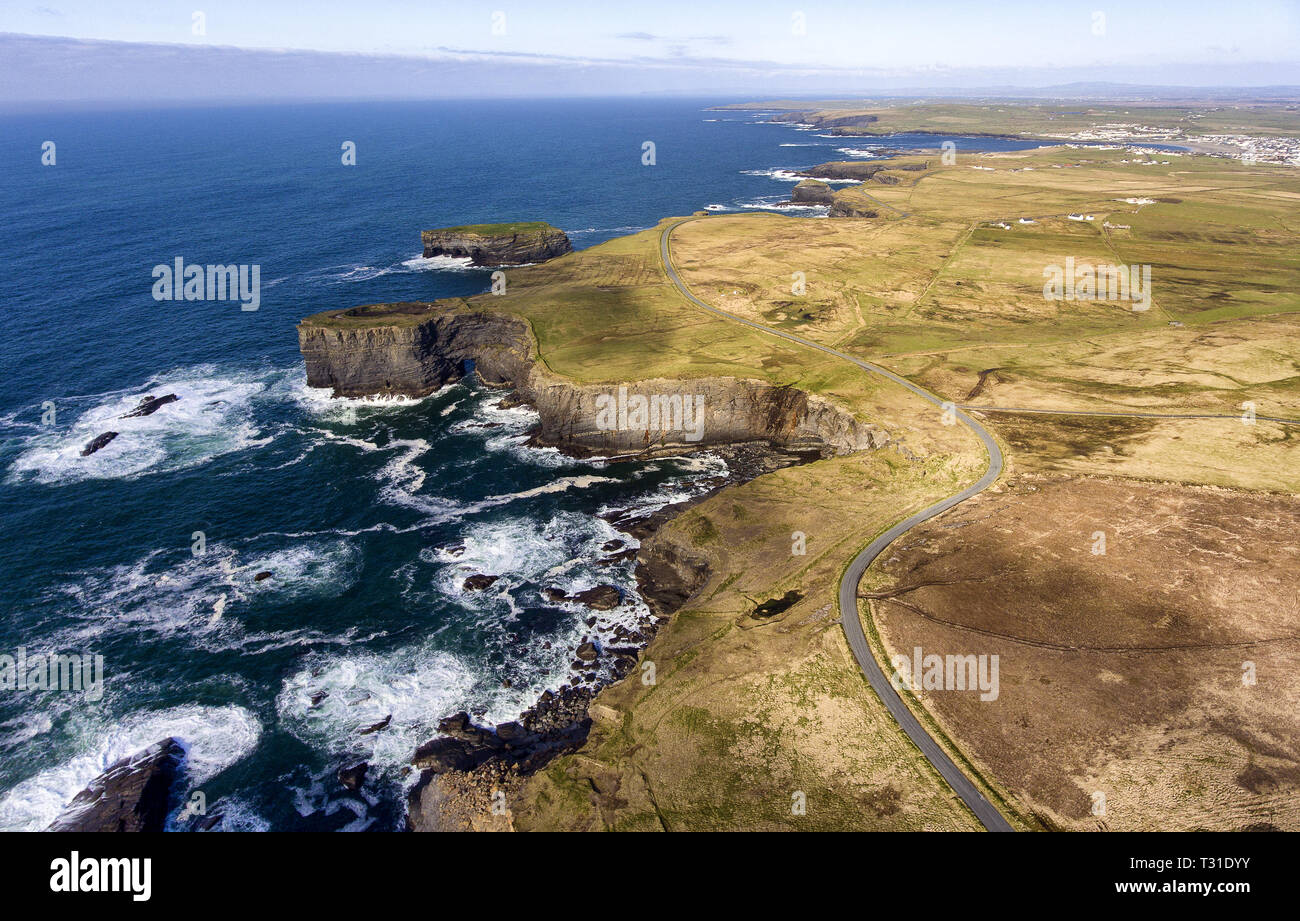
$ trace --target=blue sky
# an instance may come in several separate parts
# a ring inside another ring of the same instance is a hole
[[[9,0],[0,11],[0,32],[104,41],[256,49],[264,63],[268,52],[308,50],[370,56],[405,56],[444,61],[470,51],[477,67],[554,62],[571,67],[616,61],[629,91],[636,85],[628,68],[637,68],[648,92],[666,81],[674,87],[698,80],[703,91],[725,86],[819,90],[839,74],[860,90],[872,86],[1041,85],[1078,81],[1238,85],[1300,83],[1300,0],[1254,0],[1241,4],[1217,2],[1049,2],[947,2],[768,0],[606,0],[602,2],[497,0],[449,2],[402,0],[320,0],[292,3],[279,0]],[[36,75],[11,74],[20,86],[34,87]],[[139,65],[155,68],[153,82],[166,82],[157,60]],[[203,13],[204,34],[194,35],[194,12]]]

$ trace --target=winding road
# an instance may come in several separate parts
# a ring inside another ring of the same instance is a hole
[[[858,612],[858,587],[863,574],[880,553],[901,535],[982,491],[997,479],[1003,468],[1003,454],[997,442],[986,429],[960,409],[888,370],[845,353],[784,331],[777,330],[709,305],[693,295],[676,271],[670,256],[671,232],[683,224],[704,218],[693,217],[677,220],[665,227],[661,235],[661,255],[665,272],[684,297],[697,306],[719,317],[742,324],[755,330],[835,356],[900,385],[943,411],[947,411],[973,431],[984,445],[990,459],[987,471],[979,480],[961,491],[897,523],[878,536],[852,560],[840,582],[839,599],[842,625],[852,652],[871,686],[906,734],[988,831],[1012,831],[1010,824],[957,766],[917,719],[900,697],[870,650]]]

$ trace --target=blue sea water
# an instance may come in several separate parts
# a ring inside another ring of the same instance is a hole
[[[465,381],[421,401],[339,401],[307,388],[293,325],[307,313],[380,301],[466,295],[487,290],[489,273],[420,257],[420,228],[484,221],[544,219],[566,230],[579,248],[711,205],[718,211],[767,207],[788,196],[789,170],[841,158],[860,142],[811,136],[752,113],[707,111],[711,100],[396,103],[84,112],[0,117],[0,195],[8,225],[0,243],[6,286],[0,342],[0,612],[0,654],[103,654],[105,693],[0,690],[0,829],[41,829],[108,763],[173,734],[189,746],[188,781],[229,829],[398,829],[411,754],[447,713],[466,708],[488,722],[509,719],[564,681],[591,611],[545,601],[540,590],[614,583],[636,598],[629,564],[600,565],[606,542],[621,537],[597,512],[654,508],[702,489],[726,466],[711,456],[638,462],[579,461],[525,445],[529,410],[500,408],[497,395]],[[244,312],[235,301],[154,301],[152,268],[180,257],[190,263],[259,264],[261,308]],[[336,769],[364,758],[373,766],[359,796],[341,788]],[[180,397],[148,417],[121,419],[145,395]],[[463,579],[474,572],[501,576],[487,592],[465,592]],[[638,600],[601,618],[631,624],[646,611]],[[109,428],[120,436],[85,459],[79,448]],[[958,138],[963,146],[1011,150],[1029,143]],[[43,142],[55,142],[56,165],[40,165]],[[343,142],[356,143],[356,166],[341,164]],[[655,165],[642,165],[644,141],[655,143]]]

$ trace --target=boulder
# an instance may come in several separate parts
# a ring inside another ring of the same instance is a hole
[[[354,765],[340,768],[337,775],[344,787],[353,792],[359,791],[363,784],[369,766],[367,762],[362,761]]]
[[[48,831],[102,832],[161,832],[172,802],[172,791],[185,757],[185,750],[176,738],[167,738],[135,754],[122,759],[112,765],[79,793],[49,827]]]
[[[479,591],[487,589],[499,579],[499,576],[493,575],[476,574],[465,579],[463,585],[463,590],[468,591]]]
[[[89,442],[86,445],[80,452],[80,456],[85,457],[95,453],[104,447],[119,435],[114,431],[108,431],[97,436]]]
[[[194,831],[203,832],[211,831],[222,823],[224,816],[223,814],[218,813],[210,816],[197,817],[193,822]]]
[[[464,710],[450,716],[440,719],[438,727],[439,732],[450,734],[463,732],[469,728],[471,724],[470,717]]]
[[[616,587],[608,585],[602,585],[579,592],[572,596],[571,600],[577,601],[595,610],[610,610],[619,606],[622,602],[621,594]]]
[[[161,406],[178,401],[179,397],[175,393],[156,398],[151,396],[144,397],[136,408],[120,417],[127,418],[147,416],[157,411]]]
[[[418,768],[436,773],[463,772],[472,770],[489,759],[493,753],[492,749],[479,746],[462,739],[452,738],[435,738],[416,749],[414,761]]]

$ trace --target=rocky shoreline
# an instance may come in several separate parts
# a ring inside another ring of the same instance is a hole
[[[724,489],[781,468],[821,459],[821,451],[789,451],[751,443],[710,449],[708,453],[725,457],[728,472],[695,496],[645,514],[612,511],[604,516],[615,528],[642,543],[635,553],[637,590],[652,614],[641,619],[635,631],[617,624],[604,635],[594,628],[577,650],[572,683],[554,692],[547,690],[518,719],[492,726],[476,725],[468,713],[459,712],[440,719],[439,736],[418,747],[413,762],[422,775],[408,792],[407,827],[411,831],[510,830],[509,811],[494,810],[493,796],[501,793],[507,806],[512,788],[560,755],[582,748],[592,724],[588,711],[602,689],[631,674],[661,625],[707,581],[708,569],[704,561],[683,557],[674,547],[650,540],[661,528],[684,511]],[[594,670],[606,663],[609,670],[598,675]]]
[[[422,397],[473,372],[487,385],[509,389],[503,405],[533,405],[540,417],[529,441],[577,456],[628,457],[712,455],[724,458],[728,470],[691,498],[647,512],[613,511],[603,517],[640,545],[609,541],[607,562],[635,556],[637,591],[649,610],[634,626],[601,626],[593,616],[577,651],[570,684],[544,694],[517,719],[493,726],[476,725],[468,713],[445,714],[437,737],[419,746],[412,763],[421,776],[408,790],[407,827],[413,830],[510,828],[509,814],[496,811],[493,794],[508,791],[557,756],[581,748],[592,724],[588,712],[601,688],[629,676],[664,620],[681,607],[708,579],[707,563],[671,541],[654,540],[667,522],[721,490],[784,467],[889,444],[890,435],[826,401],[793,388],[734,378],[637,382],[632,387],[665,390],[691,389],[717,411],[707,435],[697,442],[683,439],[680,432],[600,431],[588,423],[601,388],[573,384],[543,369],[527,322],[509,315],[465,310],[463,302],[377,305],[310,317],[298,327],[310,385],[330,387],[339,397],[399,393]],[[51,830],[162,830],[183,777],[184,750],[175,740],[167,739],[118,763],[94,780],[51,826]],[[338,783],[355,792],[361,788],[371,765],[362,761],[339,765]],[[597,611],[626,600],[604,597],[600,588],[553,600],[580,602]],[[221,826],[221,814],[188,823],[189,830],[208,831]],[[143,400],[149,411],[175,399]],[[385,721],[362,732],[383,730]]]
[[[410,830],[509,828],[508,806],[495,798],[555,757],[582,747],[591,724],[588,709],[600,688],[631,674],[658,626],[707,581],[707,564],[675,545],[653,539],[665,523],[719,490],[791,464],[885,446],[890,435],[823,399],[791,387],[731,378],[638,381],[620,385],[580,385],[549,372],[538,359],[531,330],[525,320],[512,315],[471,309],[463,301],[377,305],[315,315],[298,326],[310,386],[331,388],[336,396],[426,395],[473,372],[486,384],[510,389],[503,405],[530,404],[540,416],[529,442],[578,456],[681,455],[708,451],[725,457],[729,473],[693,499],[644,515],[611,513],[610,524],[640,541],[635,574],[640,592],[651,612],[633,631],[620,626],[603,635],[593,617],[575,657],[570,685],[547,693],[517,719],[494,726],[477,725],[466,712],[442,717],[439,736],[420,746],[414,761],[421,774],[408,793],[407,825]],[[603,401],[626,402],[629,395],[675,393],[708,409],[707,420],[692,439],[684,429],[651,425],[603,427],[597,422]]]

